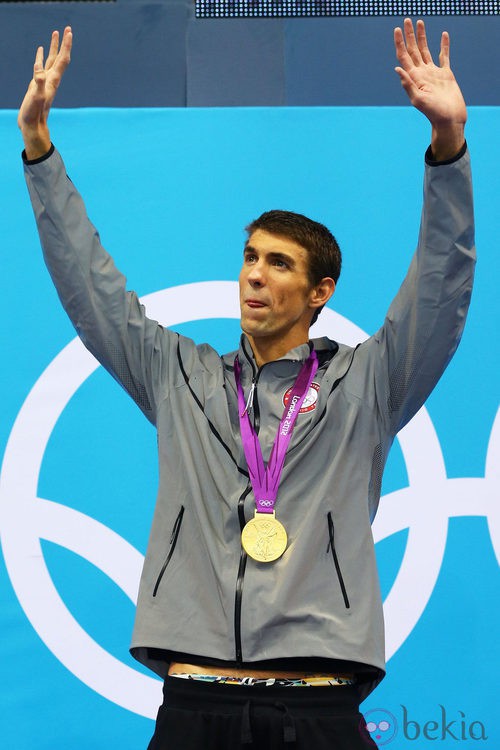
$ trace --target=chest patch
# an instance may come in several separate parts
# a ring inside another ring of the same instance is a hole
[[[319,384],[313,381],[304,400],[301,408],[299,414],[307,413],[315,409],[318,397],[318,393],[320,388]],[[282,399],[284,407],[287,407],[289,403],[292,390],[290,387],[284,394]]]

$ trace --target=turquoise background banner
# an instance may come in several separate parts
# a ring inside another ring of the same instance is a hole
[[[3,555],[0,567],[0,629],[3,647],[0,662],[0,742],[4,748],[102,750],[111,744],[124,750],[147,748],[162,685],[128,656],[137,584],[154,505],[157,479],[155,433],[132,402],[78,343],[45,270],[22,173],[21,144],[14,111],[0,111],[1,159],[2,316],[0,325],[2,368],[0,527]],[[55,110],[51,117],[52,136],[108,250],[154,317],[201,342],[206,340],[222,352],[235,348],[239,335],[236,285],[247,223],[270,207],[298,211],[329,225],[344,252],[344,268],[336,294],[312,332],[352,343],[376,331],[404,276],[417,240],[421,202],[423,159],[429,136],[428,123],[412,108],[306,108]],[[388,677],[361,707],[380,748],[500,748],[495,675],[499,660],[500,463],[498,198],[500,194],[500,107],[472,108],[469,115],[468,140],[473,162],[478,254],[476,285],[464,337],[457,354],[425,406],[394,444],[385,474],[382,499],[374,530],[386,614]]]

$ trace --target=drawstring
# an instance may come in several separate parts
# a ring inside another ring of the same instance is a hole
[[[251,728],[250,717],[250,701],[247,701],[244,705],[242,714],[241,737],[241,744],[253,744],[253,740]]]
[[[276,701],[273,705],[278,709],[283,712],[283,736],[285,744],[296,742],[296,730],[294,720],[285,704]],[[251,727],[250,716],[251,701],[249,700],[244,704],[242,714],[241,737],[241,745],[253,744],[253,739]]]
[[[247,400],[243,413],[240,415],[242,416],[252,408],[253,406],[254,393],[256,384],[253,380],[252,383]]]
[[[285,743],[289,743],[296,742],[296,731],[295,724],[293,718],[290,714],[287,707],[283,703],[275,702],[274,704],[276,707],[284,712],[283,719],[283,734]]]

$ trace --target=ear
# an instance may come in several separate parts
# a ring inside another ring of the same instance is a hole
[[[311,290],[309,304],[310,308],[318,308],[324,306],[332,296],[335,290],[335,281],[330,277],[325,277]]]

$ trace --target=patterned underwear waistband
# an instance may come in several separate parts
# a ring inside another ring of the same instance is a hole
[[[168,676],[173,677],[211,683],[217,683],[230,685],[234,685],[270,687],[304,687],[354,685],[356,681],[355,678],[324,675],[324,676],[296,678],[261,678],[249,676],[226,676],[206,674],[186,673],[177,673],[173,672]]]

